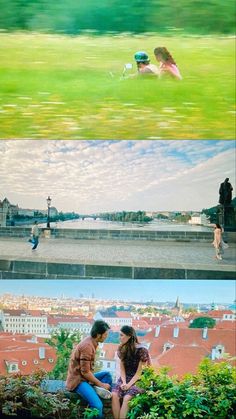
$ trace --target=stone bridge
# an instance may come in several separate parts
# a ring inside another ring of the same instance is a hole
[[[0,228],[0,278],[63,279],[98,279],[102,278],[131,279],[235,279],[236,243],[236,233],[226,232],[224,238],[229,244],[222,261],[214,260],[214,249],[212,245],[213,232],[184,232],[137,230],[101,230],[45,229],[41,231],[40,242],[37,251],[32,251],[28,240],[31,228],[23,227]]]

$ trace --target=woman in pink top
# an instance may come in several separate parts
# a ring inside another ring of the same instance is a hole
[[[181,81],[182,77],[176,64],[173,58],[169,52],[165,47],[156,47],[154,51],[155,56],[158,62],[160,62],[159,70],[160,72],[160,77],[164,74],[168,74],[175,78],[179,79]]]

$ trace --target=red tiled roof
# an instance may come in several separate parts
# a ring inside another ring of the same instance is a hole
[[[132,317],[130,312],[124,311],[116,311],[116,316],[119,318],[130,318]]]
[[[136,329],[148,330],[150,327],[150,325],[145,321],[141,319],[139,320],[135,320],[133,319],[132,323],[132,327],[134,327]]]
[[[226,314],[233,314],[233,311],[231,310],[210,310],[212,311],[208,311],[207,314],[208,316],[213,317],[224,318],[222,317]]]
[[[37,337],[33,334],[11,333],[13,332],[0,332],[0,343],[1,343],[3,339],[7,339],[12,338],[15,340],[20,341],[27,341],[33,339],[33,338],[37,340],[37,342],[44,342],[45,340],[45,338],[39,337],[37,335]]]
[[[198,366],[202,359],[206,357],[210,353],[206,349],[196,346],[186,346],[180,345],[182,346],[176,346],[166,351],[159,357],[153,360],[153,364],[154,368],[166,366],[170,367],[169,375],[177,375],[181,377],[187,373],[191,373],[196,374]]]
[[[29,315],[35,317],[41,317],[43,314],[45,317],[46,313],[41,310],[35,310],[17,309],[18,310],[11,309],[3,309],[3,313],[5,314],[9,314],[10,316],[14,316]]]
[[[60,323],[74,322],[74,323],[78,322],[79,323],[87,323],[92,324],[93,321],[90,319],[86,317],[74,316],[59,316],[61,317],[55,316],[56,317],[51,316],[49,317],[48,318],[48,324],[51,325],[56,325]]]
[[[140,319],[141,319],[145,321],[150,325],[153,326],[161,324],[162,320],[163,322],[163,317],[147,317],[145,316],[141,317],[140,315]]]
[[[55,349],[51,347],[44,342],[36,343],[24,341],[15,337],[1,337],[0,342],[1,343],[0,354],[0,375],[7,375],[6,362],[17,362],[20,372],[24,375],[30,374],[38,369],[43,369],[49,372],[53,369],[56,361],[56,354]],[[44,347],[45,353],[45,358],[40,360],[39,353],[39,349]],[[53,359],[54,362],[50,362],[49,360]],[[26,365],[21,365],[25,362],[26,360]]]
[[[225,346],[225,352],[233,356],[236,349],[234,344],[236,335],[234,330],[226,329],[228,330],[214,329],[208,329],[208,336],[206,340],[202,338],[203,329],[179,329],[179,333],[177,338],[173,338],[173,333],[174,327],[161,327],[158,337],[155,337],[155,329],[148,333],[141,341],[150,342],[150,354],[152,358],[155,358],[161,354],[163,350],[163,347],[166,342],[170,342],[177,346],[178,345],[191,346],[196,345],[200,347],[204,348],[208,351],[211,351],[212,347],[216,345],[221,344]]]
[[[223,320],[218,322],[217,322],[215,326],[215,329],[222,329],[226,330],[228,329],[235,330],[236,332],[236,321],[234,320]]]

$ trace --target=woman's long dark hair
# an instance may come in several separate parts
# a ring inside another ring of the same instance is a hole
[[[120,331],[131,338],[124,344],[120,345],[120,351],[121,359],[122,361],[126,361],[128,359],[132,358],[136,350],[136,344],[140,343],[139,342],[135,331],[133,327],[129,326],[123,326]]]
[[[155,56],[160,55],[162,56],[162,59],[166,62],[164,63],[172,64],[176,65],[176,63],[169,51],[164,47],[158,47],[154,49],[154,52]]]
[[[220,224],[216,223],[215,225],[217,226],[215,227],[221,230],[223,229],[221,228]]]

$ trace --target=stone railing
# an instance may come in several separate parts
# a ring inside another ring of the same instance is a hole
[[[186,231],[158,231],[134,229],[130,230],[122,230],[94,229],[62,229],[50,228],[52,229],[42,228],[40,234],[46,237],[57,238],[83,240],[139,240],[162,241],[171,241],[190,242],[194,241],[201,242],[208,242],[213,241],[213,230],[204,232]],[[31,231],[31,227],[12,227],[0,227],[0,237],[29,237]],[[236,233],[232,232],[226,232],[224,234],[226,242],[236,242]]]

